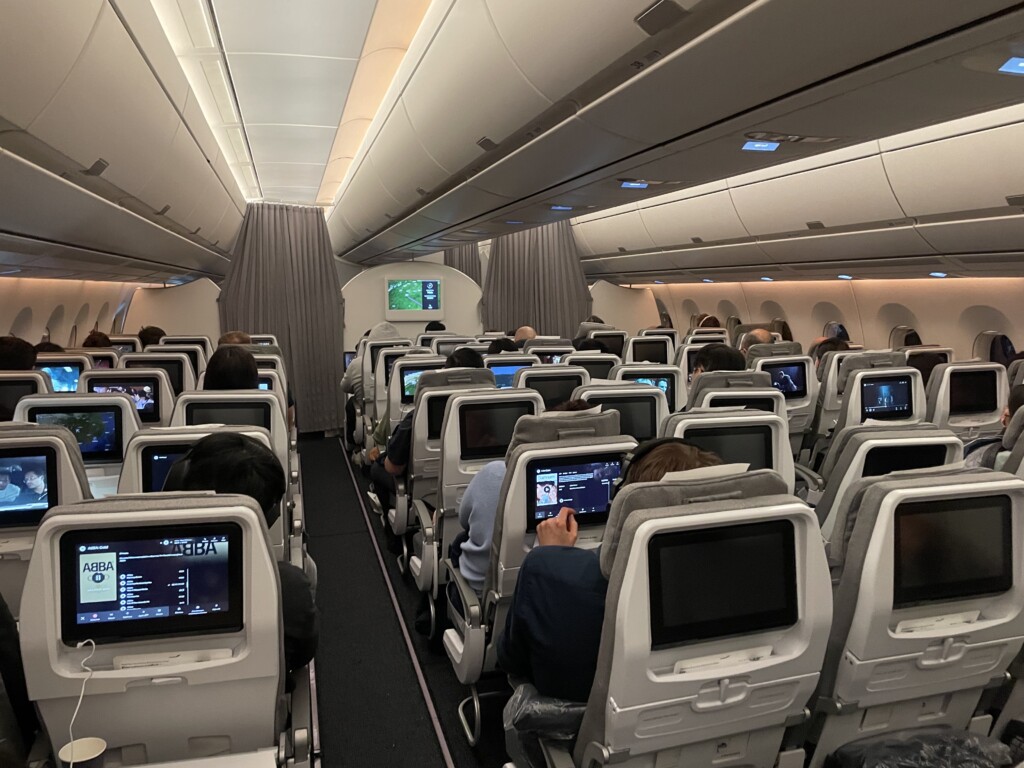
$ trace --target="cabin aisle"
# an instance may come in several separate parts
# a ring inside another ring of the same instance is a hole
[[[428,710],[421,695],[415,671],[385,583],[340,443],[334,439],[302,438],[299,443],[309,550],[318,567],[317,601],[321,612],[321,636],[316,660],[322,761],[323,768],[390,766],[397,768],[446,765]]]

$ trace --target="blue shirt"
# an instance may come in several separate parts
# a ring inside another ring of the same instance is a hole
[[[587,702],[596,672],[608,583],[600,571],[598,551],[559,546],[541,546],[528,553],[520,569],[504,632],[498,644],[498,661],[507,674],[529,679],[542,695],[580,702]]]
[[[469,538],[461,544],[459,563],[460,573],[479,595],[482,591],[490,560],[490,548],[501,488],[506,471],[505,461],[499,460],[485,465],[470,482],[461,501],[458,516],[462,528],[468,532]]]

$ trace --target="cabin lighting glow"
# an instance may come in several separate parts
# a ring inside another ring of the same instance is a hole
[[[620,185],[622,189],[647,189],[649,185],[648,181],[638,180],[622,180]]]
[[[742,150],[746,151],[767,152],[774,152],[779,148],[780,144],[779,142],[767,141],[748,141],[742,146]]]
[[[563,205],[553,205],[549,207],[553,211],[572,211],[574,207]]]
[[[1002,73],[1015,75],[1024,76],[1024,57],[1011,57],[997,70]]]
[[[768,282],[772,282],[773,278],[767,276],[763,276],[759,279],[762,281]]]
[[[664,281],[662,280],[653,280],[654,284],[659,285],[665,284],[664,283]]]
[[[854,280],[853,276],[844,274],[839,274],[836,278],[843,280]]]
[[[941,272],[933,272],[929,273],[931,277],[938,278],[943,278],[947,277],[947,273]]]
[[[521,225],[525,222],[522,221],[514,220],[507,220],[504,224],[511,225]]]
[[[713,279],[705,278],[701,281],[703,282],[706,283],[714,283],[714,281]]]

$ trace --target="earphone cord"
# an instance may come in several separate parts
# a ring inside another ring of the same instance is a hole
[[[86,686],[93,675],[93,670],[87,664],[96,652],[96,644],[94,640],[89,639],[77,644],[79,648],[87,644],[91,645],[92,651],[81,661],[80,666],[82,670],[88,673],[83,680],[77,704],[69,724],[69,742],[71,746],[70,768],[74,768],[75,764],[75,748],[73,732],[73,728],[83,702]]]

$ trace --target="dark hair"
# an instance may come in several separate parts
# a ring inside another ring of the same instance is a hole
[[[506,332],[506,336],[510,337],[514,337],[517,329],[514,328]]]
[[[203,390],[226,390],[257,389],[259,381],[259,373],[254,356],[244,348],[234,345],[225,345],[218,348],[211,357],[206,367]]]
[[[1011,417],[1022,407],[1024,407],[1024,384],[1020,384],[1012,387],[1010,391],[1008,402],[1008,407]]]
[[[511,339],[504,337],[493,339],[490,343],[487,350],[487,354],[498,354],[502,352],[515,352],[519,350]]]
[[[473,349],[466,347],[460,347],[452,352],[448,357],[445,364],[445,368],[484,368],[484,362],[480,353]]]
[[[703,372],[722,371],[740,371],[745,370],[746,364],[743,354],[734,348],[722,343],[712,343],[704,346],[699,349],[694,362],[694,368],[700,368]]]
[[[589,351],[605,353],[609,352],[608,347],[599,340],[591,338],[587,339],[585,338],[574,344],[575,348],[579,351]]]
[[[37,343],[34,347],[37,353],[61,353],[65,352],[64,348],[57,344],[47,341]]]
[[[431,321],[426,324],[425,328],[425,332],[447,331],[446,325],[443,322],[437,321]]]
[[[816,361],[820,361],[826,353],[837,351],[845,351],[849,350],[849,343],[842,339],[835,337],[831,337],[825,339],[817,344],[814,350],[814,354]]]
[[[547,412],[576,412],[589,410],[599,406],[579,399],[575,400],[569,400],[558,404],[552,407],[547,409]]]
[[[659,328],[668,329],[674,328],[673,322],[669,313],[664,311],[659,313]]]
[[[163,337],[166,336],[166,332],[161,328],[154,326],[146,326],[139,330],[138,334],[143,350],[145,347],[159,344]]]
[[[715,328],[722,327],[719,317],[706,313],[699,316],[695,327],[702,328]]]
[[[31,370],[36,363],[37,355],[36,349],[26,341],[14,336],[0,337],[0,370],[7,371],[24,371]]]
[[[583,322],[592,323],[605,324],[603,319],[596,315],[593,314],[586,318],[587,319]]]
[[[278,504],[286,493],[286,476],[281,463],[272,451],[257,441],[245,435],[233,432],[218,432],[202,438],[179,463],[186,467],[178,490],[189,491],[205,490],[220,493],[243,494],[254,499],[262,509],[269,528],[276,521]]]
[[[88,335],[82,344],[82,348],[102,348],[111,347],[111,341],[108,335],[98,330],[93,330]]]

